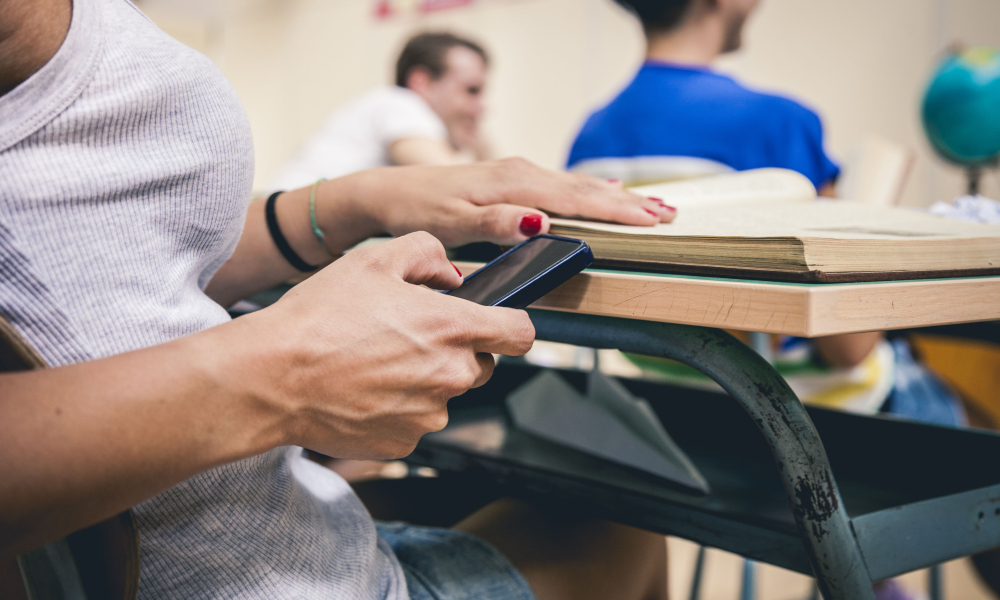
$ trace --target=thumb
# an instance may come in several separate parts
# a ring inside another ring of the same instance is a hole
[[[460,218],[462,228],[478,241],[486,241],[506,245],[519,243],[537,234],[549,232],[549,216],[540,211],[510,204],[492,204],[484,206],[469,205]]]
[[[376,246],[371,250],[379,255],[373,260],[384,272],[397,277],[410,284],[427,286],[436,289],[454,289],[462,283],[462,277],[458,270],[448,259],[444,248],[440,241],[427,232],[415,232]]]

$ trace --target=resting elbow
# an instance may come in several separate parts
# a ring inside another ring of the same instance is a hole
[[[849,334],[823,337],[814,339],[815,347],[821,358],[829,365],[836,368],[851,368],[857,366],[866,359],[882,336],[882,332],[865,332],[867,333]]]

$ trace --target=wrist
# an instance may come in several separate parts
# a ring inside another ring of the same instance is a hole
[[[213,439],[218,445],[213,452],[221,462],[229,462],[257,455],[277,447],[294,443],[294,408],[287,403],[278,388],[281,366],[274,353],[268,352],[261,340],[269,338],[261,335],[256,312],[184,339],[184,347],[178,349],[196,372],[192,378],[203,391],[201,396],[211,401],[213,407],[207,415],[217,423],[212,429]]]
[[[364,240],[384,232],[384,221],[379,211],[378,193],[373,191],[378,181],[377,171],[364,171],[322,182],[317,189],[316,212],[317,219],[326,236],[328,249],[332,254],[336,255]]]

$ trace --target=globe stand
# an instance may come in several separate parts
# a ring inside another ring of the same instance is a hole
[[[980,189],[980,183],[982,175],[982,167],[978,165],[966,167],[967,185],[967,196],[978,196]]]

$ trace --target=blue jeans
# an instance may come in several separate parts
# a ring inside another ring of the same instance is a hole
[[[411,600],[535,600],[535,596],[521,573],[496,549],[485,541],[466,533],[445,528],[421,527],[398,522],[376,522],[378,533],[392,548],[403,568]]]
[[[895,377],[894,386],[882,408],[882,412],[920,422],[941,425],[961,427],[967,424],[967,417],[960,401],[949,388],[925,367],[914,359],[908,343],[902,339],[892,340],[892,345],[895,355]]]

